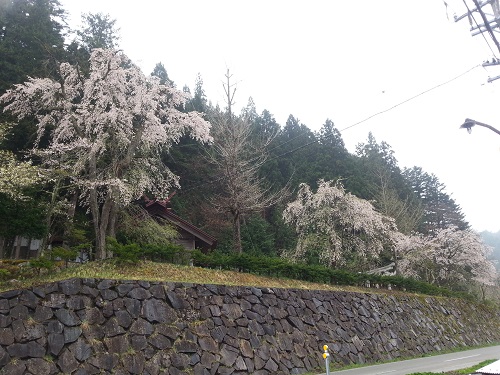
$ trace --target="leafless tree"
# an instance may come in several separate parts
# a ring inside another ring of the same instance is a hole
[[[241,236],[241,223],[245,216],[257,212],[261,212],[265,209],[283,200],[288,191],[288,187],[275,191],[265,181],[260,175],[261,166],[269,159],[266,150],[276,134],[269,134],[265,136],[253,133],[250,122],[245,116],[235,116],[232,110],[234,104],[235,86],[231,84],[231,76],[228,70],[225,76],[226,81],[223,85],[225,91],[227,107],[225,111],[214,111],[211,116],[213,142],[209,149],[209,158],[217,171],[216,185],[217,191],[212,201],[213,206],[220,212],[229,214],[232,220],[234,244],[234,251],[242,253]]]
[[[387,170],[384,170],[380,168],[375,168],[373,172],[378,180],[377,192],[376,192],[374,197],[375,201],[375,205],[380,211],[384,215],[394,218],[399,231],[407,235],[417,230],[424,213],[424,211],[420,204],[411,201],[409,197],[403,200],[399,197],[396,189],[390,187],[390,177]]]

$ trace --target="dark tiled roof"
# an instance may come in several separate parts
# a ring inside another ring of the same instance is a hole
[[[215,247],[217,242],[216,238],[215,238],[187,221],[176,215],[167,207],[169,201],[158,201],[152,200],[147,202],[145,206],[146,210],[152,215],[156,215],[169,221],[173,224],[181,228],[194,236],[205,243],[211,248]]]

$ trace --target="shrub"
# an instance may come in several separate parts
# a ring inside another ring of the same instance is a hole
[[[107,249],[113,252],[115,258],[118,262],[125,263],[136,264],[141,260],[149,260],[159,262],[166,262],[180,264],[188,264],[191,258],[189,250],[188,251],[178,244],[170,243],[160,245],[154,244],[150,244],[140,245],[136,243],[131,243],[123,244],[112,238],[107,238]]]
[[[9,279],[9,278],[11,274],[8,270],[4,268],[0,268],[0,280],[4,281]]]
[[[61,247],[55,247],[50,251],[49,255],[51,260],[62,260],[66,262],[66,266],[68,261],[76,259],[76,257],[78,253],[77,251],[71,248],[72,249],[68,249]]]
[[[138,245],[134,243],[130,244],[121,244],[114,238],[107,238],[106,243],[107,250],[112,251],[115,259],[120,263],[138,264],[141,253],[141,249]]]
[[[153,244],[143,246],[143,254],[144,258],[152,261],[184,264],[188,263],[190,259],[189,252],[180,245],[172,243],[162,245],[151,245]]]
[[[276,257],[254,256],[246,254],[223,254],[216,252],[209,254],[204,254],[196,249],[192,254],[194,265],[209,268],[232,269],[256,274],[295,279],[318,283],[324,283],[334,285],[357,286],[365,286],[367,282],[385,287],[391,286],[391,288],[430,295],[438,295],[450,297],[472,298],[472,296],[464,293],[453,292],[447,289],[420,281],[399,276],[391,276],[371,275],[334,269],[319,265],[309,265],[302,263],[293,263],[281,258]]]
[[[55,264],[55,262],[51,259],[45,256],[40,256],[42,257],[35,258],[30,260],[29,263],[30,267],[38,271],[39,275],[43,269],[48,270],[50,270],[54,268]]]

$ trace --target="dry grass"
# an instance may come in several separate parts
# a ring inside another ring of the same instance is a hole
[[[262,276],[233,271],[208,269],[204,268],[176,265],[167,263],[141,262],[136,265],[121,265],[108,261],[102,262],[90,262],[82,265],[78,265],[45,274],[31,279],[8,281],[0,284],[0,291],[18,288],[22,288],[76,277],[81,278],[92,278],[126,280],[138,280],[191,283],[198,284],[210,284],[236,286],[251,286],[262,287],[344,291],[357,292],[374,292],[374,290],[347,286],[334,286],[326,284],[319,284],[296,280]]]

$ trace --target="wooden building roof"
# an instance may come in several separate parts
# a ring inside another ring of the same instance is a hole
[[[159,217],[166,220],[176,227],[190,234],[195,237],[199,246],[195,246],[201,248],[204,250],[210,250],[215,248],[217,243],[216,238],[210,235],[172,212],[172,211],[169,207],[169,199],[161,201],[159,200],[146,200],[145,208],[152,217]]]

